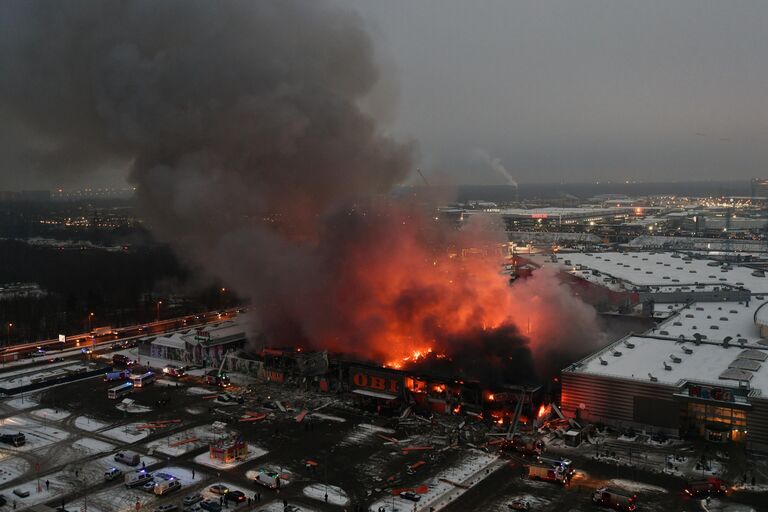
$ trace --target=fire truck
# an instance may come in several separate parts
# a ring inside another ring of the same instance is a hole
[[[528,477],[532,480],[539,480],[559,483],[565,486],[569,481],[569,476],[567,471],[563,466],[559,465],[531,464],[528,468]]]
[[[725,481],[716,477],[709,477],[704,479],[688,482],[685,488],[686,495],[687,494],[694,497],[726,494],[728,490],[728,486]]]
[[[608,488],[600,488],[595,491],[592,496],[592,500],[595,504],[622,512],[631,512],[637,509],[636,503],[637,499],[635,495],[629,495],[628,493]]]

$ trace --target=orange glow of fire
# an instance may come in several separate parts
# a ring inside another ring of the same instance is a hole
[[[541,419],[549,415],[551,411],[551,407],[548,405],[541,404],[538,411],[537,415],[537,419]]]

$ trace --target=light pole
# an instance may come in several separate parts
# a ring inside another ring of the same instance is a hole
[[[89,312],[88,317],[88,332],[90,333],[92,330],[92,320],[94,316],[94,314],[93,312]]]
[[[158,300],[156,304],[156,322],[159,322],[160,318],[160,307],[162,304],[163,303],[162,300]]]
[[[9,346],[11,343],[11,330],[13,326],[13,324],[12,322],[8,322],[7,325],[7,345]]]

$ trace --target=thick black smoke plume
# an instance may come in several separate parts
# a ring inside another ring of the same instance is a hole
[[[42,172],[60,176],[122,166],[128,169],[149,226],[186,260],[251,300],[260,320],[258,328],[268,343],[313,345],[394,359],[429,346],[437,352],[450,336],[479,329],[502,336],[510,326],[533,325],[540,345],[572,335],[550,327],[546,318],[560,318],[563,325],[584,325],[580,332],[592,332],[594,312],[569,295],[550,300],[559,285],[544,274],[529,291],[511,292],[494,259],[445,258],[451,246],[455,255],[472,246],[471,254],[492,254],[500,233],[455,232],[417,208],[388,205],[387,193],[405,178],[411,167],[411,147],[382,136],[373,119],[359,107],[378,79],[373,46],[358,15],[330,0],[258,0],[215,2],[208,0],[4,0],[0,5],[0,145]],[[512,348],[527,363],[527,352],[513,335]],[[518,314],[535,303],[539,313]]]

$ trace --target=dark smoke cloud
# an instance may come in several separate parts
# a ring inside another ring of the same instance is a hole
[[[582,334],[593,327],[594,313],[568,294],[560,294],[557,282],[543,274],[514,293],[499,274],[498,257],[463,260],[463,247],[498,248],[499,231],[472,227],[460,233],[446,228],[414,205],[394,204],[388,192],[411,171],[412,147],[384,137],[361,107],[378,80],[374,49],[357,14],[328,0],[160,1],[8,0],[0,4],[0,126],[4,146],[39,170],[56,177],[127,165],[149,226],[191,263],[251,300],[260,322],[256,328],[267,344],[298,344],[342,350],[368,356],[397,359],[427,345],[447,349],[460,358],[484,350],[495,367],[514,356],[516,367],[531,367],[531,354],[521,326],[533,323],[538,345],[558,346],[572,335],[548,324],[547,318],[571,319],[570,325],[583,325]],[[520,314],[537,303],[538,312]]]
[[[21,0],[0,3],[0,123],[18,136],[4,141],[43,172],[64,176],[120,162],[131,162],[131,179],[139,186],[139,199],[154,230],[178,248],[188,259],[226,277],[235,285],[246,275],[272,282],[280,270],[309,264],[303,251],[292,251],[289,240],[304,239],[310,244],[323,215],[358,198],[386,192],[405,177],[410,167],[410,148],[380,136],[372,119],[357,107],[378,78],[371,43],[357,14],[328,1],[78,1],[54,2]]]

